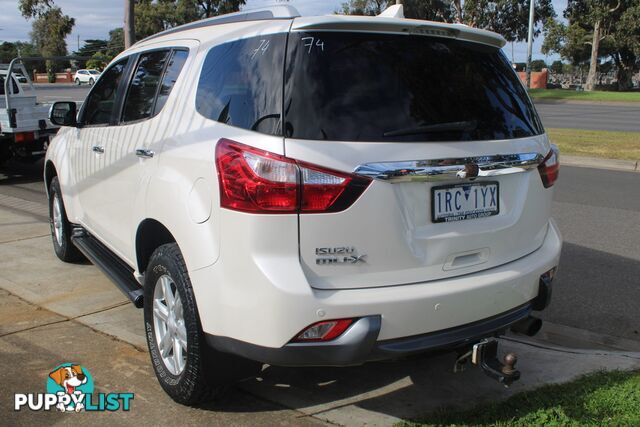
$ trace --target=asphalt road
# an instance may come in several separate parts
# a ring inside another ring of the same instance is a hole
[[[38,102],[43,103],[52,103],[56,101],[70,101],[83,102],[91,86],[85,85],[78,86],[71,84],[38,84],[33,86],[35,86]],[[22,88],[28,88],[25,84]]]
[[[640,132],[640,104],[626,104],[614,105],[540,102],[536,104],[536,108],[540,116],[545,127],[550,128],[570,128],[592,130],[627,131]]]
[[[640,131],[640,105],[616,105],[556,103],[543,102],[535,104],[545,127],[554,128],[571,128],[597,130]],[[48,103],[56,101],[72,101],[83,102],[90,88],[88,85],[78,86],[70,84],[51,85],[39,84],[36,88],[39,102]]]
[[[542,318],[557,323],[629,339],[640,340],[640,209],[640,173],[570,167],[563,167],[557,184],[553,207],[553,216],[557,221],[564,238],[564,243],[558,276],[554,284],[554,293],[551,305]]]
[[[542,315],[543,319],[564,325],[609,335],[640,341],[640,311],[638,304],[640,300],[640,174],[635,173],[572,167],[562,167],[560,181],[556,184],[553,212],[565,240],[559,272],[555,282],[552,304]],[[41,163],[29,166],[15,165],[0,170],[0,193],[34,202],[46,203],[43,185],[40,180]]]

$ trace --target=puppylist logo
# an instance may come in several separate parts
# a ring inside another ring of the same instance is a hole
[[[65,363],[58,366],[48,374],[46,388],[46,393],[30,393],[26,394],[16,393],[14,399],[14,411],[20,411],[25,407],[33,411],[49,411],[55,408],[59,412],[104,411],[130,410],[131,402],[134,398],[134,393],[94,393],[94,381],[88,370],[80,365],[69,363]]]

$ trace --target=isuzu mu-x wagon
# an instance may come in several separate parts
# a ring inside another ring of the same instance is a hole
[[[483,367],[505,383],[514,379],[513,357],[503,366],[486,347],[492,338],[510,329],[534,333],[540,324],[530,313],[547,307],[561,248],[561,237],[550,215],[554,183],[558,176],[558,153],[549,140],[523,85],[500,49],[506,43],[500,35],[468,27],[403,18],[398,6],[377,17],[338,16],[300,17],[293,7],[281,6],[222,16],[171,29],[141,41],[115,58],[96,82],[76,115],[76,103],[56,102],[50,117],[62,127],[47,152],[45,176],[50,205],[53,245],[60,260],[73,261],[84,255],[102,269],[143,311],[151,360],[162,388],[176,401],[191,405],[212,394],[231,379],[267,364],[286,366],[344,366],[438,350],[473,351],[475,360],[484,358]]]

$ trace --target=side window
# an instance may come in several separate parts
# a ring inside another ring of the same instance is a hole
[[[129,59],[127,58],[116,63],[107,70],[98,81],[89,95],[83,107],[83,111],[81,123],[85,125],[102,125],[109,124],[118,93],[119,85]]]
[[[188,56],[188,51],[184,50],[175,50],[167,67],[160,86],[154,110],[154,115],[161,111],[166,102]]]
[[[209,51],[205,60],[199,81],[196,98],[196,108],[199,113],[210,119],[234,126],[274,135],[281,135],[280,121],[282,106],[283,66],[286,36],[282,33],[242,39],[217,46]]]
[[[128,122],[136,121],[150,117],[153,112],[154,103],[164,68],[170,54],[171,50],[163,50],[141,54],[139,58],[138,63],[129,87],[124,106],[123,121]]]

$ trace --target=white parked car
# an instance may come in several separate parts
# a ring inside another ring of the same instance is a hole
[[[86,84],[93,85],[98,78],[101,74],[101,72],[97,70],[93,69],[81,69],[77,70],[74,76],[74,81],[76,85]]]
[[[151,360],[163,389],[176,401],[193,405],[225,383],[265,364],[289,366],[343,366],[443,349],[468,353],[486,372],[506,385],[519,377],[512,356],[502,364],[496,357],[494,337],[509,329],[534,334],[541,325],[531,312],[547,307],[561,248],[561,237],[550,215],[554,184],[558,176],[558,152],[552,147],[528,95],[500,49],[506,41],[497,34],[464,26],[403,19],[397,6],[380,17],[328,16],[303,18],[289,5],[213,18],[172,29],[139,42],[115,58],[90,92],[77,117],[74,103],[56,103],[51,119],[63,126],[47,152],[45,177],[50,203],[53,246],[62,261],[75,261],[83,254],[101,268],[143,311]]]

